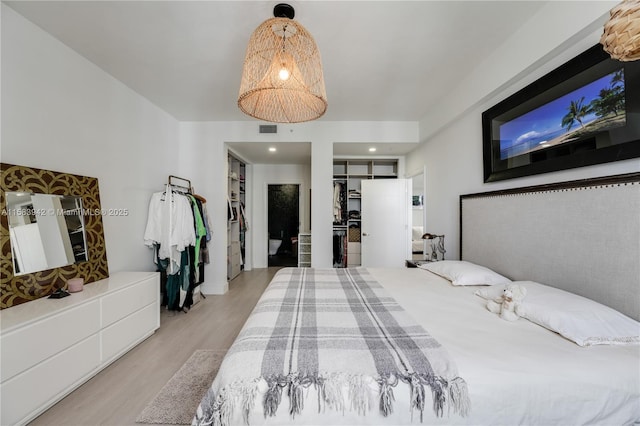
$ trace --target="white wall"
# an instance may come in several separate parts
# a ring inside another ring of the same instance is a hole
[[[407,157],[407,170],[414,170],[426,166],[425,204],[428,231],[446,234],[446,259],[459,259],[459,195],[465,194],[617,174],[640,171],[640,160],[634,159],[484,184],[483,179],[482,136],[481,116],[482,112],[597,43],[609,10],[616,2],[550,2],[513,37],[508,40],[486,63],[478,64],[469,80],[461,83],[461,90],[470,89],[465,94],[455,89],[451,98],[443,102],[442,108],[425,117],[420,123],[422,145]],[[555,23],[560,15],[572,17]]]
[[[102,207],[106,209],[128,209],[128,216],[104,216],[103,220],[110,273],[125,270],[154,270],[151,251],[142,244],[150,194],[161,189],[169,174],[178,172],[174,158],[179,154],[175,147],[178,136],[178,124],[176,120],[6,6],[2,3],[2,95],[1,162],[94,177],[98,178]]]
[[[311,165],[273,165],[257,164],[252,166],[253,179],[251,194],[252,214],[250,225],[250,236],[253,248],[252,255],[252,268],[264,268],[268,266],[268,213],[267,209],[268,201],[267,184],[300,184],[300,231],[310,230],[309,215],[309,191],[311,183]]]
[[[530,83],[598,42],[604,24],[609,15],[609,10],[616,5],[619,1],[607,1],[578,0],[574,1],[549,1],[534,15],[482,62],[469,64],[471,70],[468,76],[462,80],[442,99],[433,105],[432,109],[420,120],[420,135],[422,142],[453,122],[458,116],[469,113],[473,107],[488,100],[503,90],[505,97]],[[594,38],[590,37],[594,32],[599,35]]]

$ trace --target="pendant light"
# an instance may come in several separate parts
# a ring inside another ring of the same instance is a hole
[[[313,38],[303,26],[293,20],[295,13],[293,7],[287,4],[279,4],[274,7],[274,17],[263,22],[252,34],[246,52],[238,101],[238,106],[245,114],[263,121],[282,123],[298,123],[317,119],[326,112],[327,102],[320,54]]]
[[[605,51],[614,59],[622,61],[631,61],[640,59],[640,0],[625,0],[619,4],[610,11],[610,17],[604,26],[604,31],[600,41],[603,46]]]

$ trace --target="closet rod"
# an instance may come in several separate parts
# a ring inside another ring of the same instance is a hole
[[[192,189],[191,180],[172,175],[169,175],[168,179],[168,183],[170,186],[177,187],[185,189],[189,192],[192,192]],[[175,179],[183,181],[188,183],[188,186],[180,185],[181,184],[172,183],[172,179]]]

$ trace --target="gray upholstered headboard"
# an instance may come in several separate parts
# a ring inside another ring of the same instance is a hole
[[[460,200],[461,259],[486,266],[514,280],[531,280],[579,294],[609,306],[640,321],[640,173],[622,175],[477,194],[461,195]]]

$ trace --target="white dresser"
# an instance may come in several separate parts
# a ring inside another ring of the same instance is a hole
[[[0,311],[0,425],[23,424],[33,419],[152,334],[160,325],[160,293],[159,274],[154,272],[119,272],[106,279],[86,284],[84,290],[61,299],[42,298]]]

